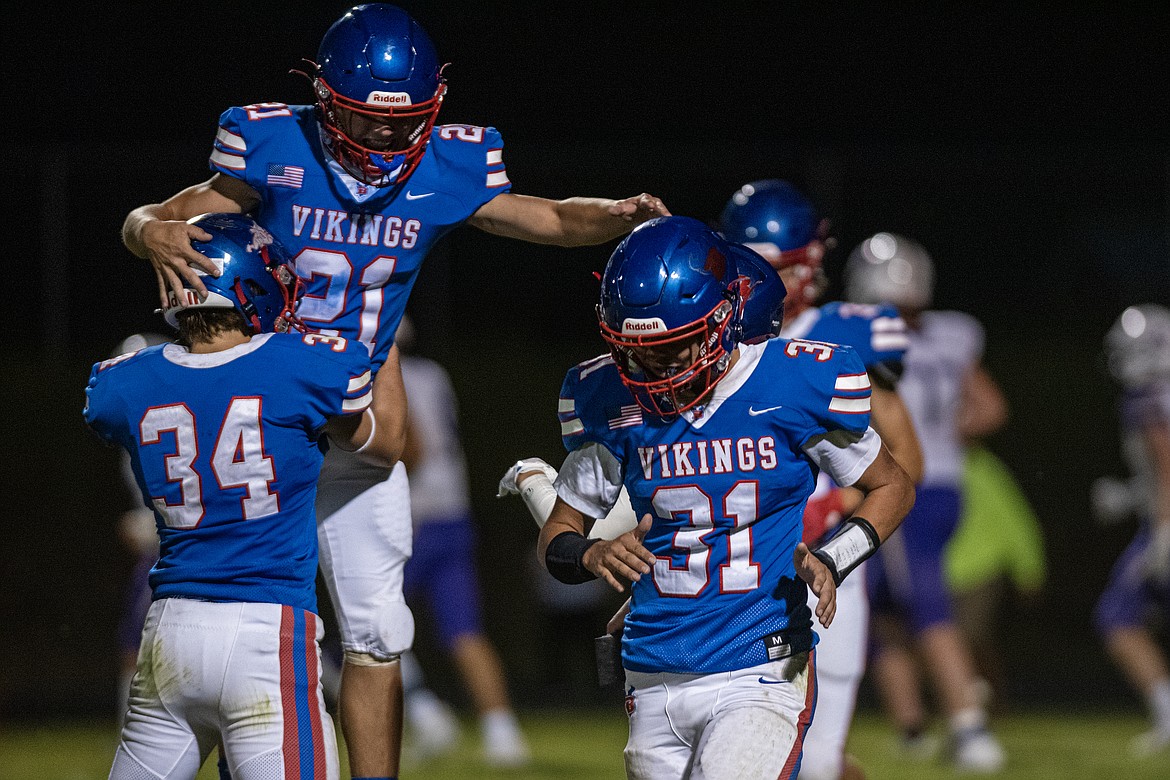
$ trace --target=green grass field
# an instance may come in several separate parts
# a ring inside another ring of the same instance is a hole
[[[1145,726],[1137,715],[1053,713],[1009,716],[995,723],[1010,755],[1010,767],[997,777],[1007,780],[1071,780],[1103,777],[1130,780],[1167,780],[1170,776],[1170,752],[1140,761],[1126,757],[1127,741]],[[490,770],[478,761],[476,733],[465,721],[464,736],[456,752],[442,758],[403,767],[402,780],[457,780],[468,778],[531,780],[623,780],[621,752],[625,739],[625,721],[617,707],[612,717],[603,713],[526,712],[521,719],[533,746],[534,762],[528,769],[512,771]],[[85,722],[35,727],[6,726],[0,733],[0,777],[4,780],[85,780],[106,778],[116,739],[111,724]],[[942,763],[911,763],[892,752],[892,732],[877,715],[862,713],[853,729],[850,751],[864,763],[870,780],[919,780],[961,777]],[[216,780],[213,761],[199,774],[199,780]]]

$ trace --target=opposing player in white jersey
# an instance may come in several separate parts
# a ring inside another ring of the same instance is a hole
[[[601,577],[620,591],[633,582],[621,645],[631,732],[624,756],[630,778],[793,778],[799,769],[801,743],[816,702],[814,639],[806,583],[820,596],[815,613],[823,626],[834,620],[836,585],[892,531],[913,502],[913,486],[868,424],[869,384],[853,350],[820,343],[771,339],[755,345],[741,344],[742,312],[752,292],[751,280],[736,273],[736,255],[750,251],[729,243],[696,220],[677,217],[651,220],[633,231],[613,253],[604,271],[598,313],[602,335],[612,351],[569,370],[562,389],[559,414],[568,454],[556,482],[558,498],[539,538],[538,550],[551,574],[567,584]],[[833,538],[812,552],[800,541],[801,515],[819,467],[866,493],[858,511]],[[635,530],[611,540],[585,539],[587,521],[609,513],[624,486],[641,521]]]
[[[447,89],[443,65],[424,29],[400,8],[377,3],[352,7],[324,34],[315,62],[306,66],[316,105],[261,103],[229,108],[222,114],[210,160],[214,176],[161,202],[133,209],[123,225],[123,240],[132,253],[150,260],[158,278],[160,297],[185,302],[184,282],[202,295],[203,287],[195,268],[214,274],[214,266],[190,245],[207,236],[184,220],[204,212],[253,213],[293,253],[296,272],[308,287],[300,313],[308,325],[366,343],[376,372],[392,349],[394,334],[424,257],[437,241],[459,225],[470,224],[491,233],[534,242],[568,246],[598,244],[618,237],[646,218],[668,213],[658,198],[645,194],[621,200],[574,198],[558,201],[513,194],[504,163],[502,136],[492,127],[434,124]],[[402,569],[411,551],[408,485],[403,467],[391,473],[335,451],[327,455],[318,500],[322,570],[338,615],[345,659],[340,692],[341,720],[354,776],[387,778],[397,774],[401,734],[402,691],[397,657],[412,645],[414,621],[402,597]]]
[[[960,518],[964,438],[983,438],[1001,427],[1006,418],[1006,402],[994,381],[982,365],[983,328],[973,317],[959,311],[931,311],[935,267],[922,245],[896,233],[877,233],[851,251],[845,270],[846,298],[865,305],[886,302],[896,305],[908,327],[909,340],[898,390],[911,415],[923,453],[923,476],[918,487],[916,504],[900,528],[868,566],[875,653],[870,666],[885,706],[910,747],[923,739],[926,714],[915,662],[904,637],[909,634],[936,692],[950,732],[950,756],[959,770],[994,773],[1003,767],[1006,755],[987,726],[987,717],[979,698],[974,660],[955,619],[943,568],[944,549]]]
[[[422,602],[431,616],[438,645],[457,669],[479,720],[483,759],[491,766],[518,767],[530,761],[530,751],[511,704],[502,662],[483,625],[482,598],[476,556],[478,547],[468,484],[468,469],[461,436],[457,399],[448,373],[440,362],[415,352],[412,321],[404,316],[395,339],[402,353],[401,365],[408,401],[408,431],[402,459],[409,472],[415,551],[405,568],[404,593],[413,610]],[[429,745],[438,748],[457,741],[457,723],[426,685],[418,662],[407,653],[403,666],[407,723],[412,729],[413,743],[424,756]]]
[[[1130,749],[1137,757],[1170,752],[1170,667],[1152,625],[1170,626],[1170,310],[1158,304],[1141,304],[1124,310],[1105,338],[1110,371],[1123,390],[1119,405],[1123,452],[1131,474],[1128,486],[1130,513],[1138,516],[1141,524],[1133,540],[1114,564],[1109,580],[1096,605],[1093,622],[1115,664],[1144,699],[1150,714],[1151,728],[1133,739]]]
[[[147,615],[127,713],[110,778],[193,778],[216,744],[222,743],[227,767],[236,780],[339,777],[337,746],[321,692],[319,641],[324,631],[316,614],[317,538],[313,507],[324,442],[391,464],[399,455],[404,441],[405,409],[403,386],[389,372],[373,387],[368,353],[361,344],[338,337],[296,332],[294,278],[280,245],[250,218],[235,214],[210,214],[196,220],[210,239],[196,247],[220,266],[220,276],[206,279],[207,298],[189,307],[165,309],[167,321],[180,330],[177,343],[146,348],[94,365],[86,392],[85,420],[102,439],[127,450],[143,501],[156,515],[160,557],[149,576],[153,601]],[[372,406],[393,426],[376,425]]]
[[[807,197],[787,180],[767,179],[746,183],[733,194],[721,213],[719,227],[725,237],[754,249],[780,276],[789,292],[784,300],[782,337],[850,345],[861,358],[871,382],[871,423],[897,461],[915,483],[922,475],[922,456],[910,417],[896,390],[908,341],[904,323],[893,306],[832,303],[816,306],[828,284],[822,265],[830,239],[827,222]],[[837,589],[838,617],[831,627],[818,630],[817,661],[818,701],[816,718],[806,736],[799,780],[857,780],[865,776],[860,765],[845,750],[857,694],[866,666],[869,611],[863,565]],[[804,513],[804,541],[812,547],[852,512],[860,497],[853,491],[836,487],[826,473],[822,472]]]

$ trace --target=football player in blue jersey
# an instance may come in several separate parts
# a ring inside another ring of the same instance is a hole
[[[917,489],[917,500],[894,541],[872,560],[867,572],[872,614],[873,652],[869,667],[886,709],[899,728],[905,746],[913,752],[932,744],[925,732],[926,713],[913,651],[918,653],[948,723],[950,760],[962,771],[997,773],[1007,761],[1003,749],[988,727],[973,656],[956,620],[944,571],[944,550],[958,523],[962,504],[963,441],[982,438],[1001,428],[1007,417],[1006,399],[982,363],[984,335],[980,322],[964,312],[932,310],[934,263],[922,245],[904,236],[882,231],[866,239],[853,249],[845,265],[845,293],[850,302],[865,304],[889,303],[896,306],[907,326],[908,341],[899,392],[908,409],[923,452],[923,474]]]
[[[319,644],[324,631],[316,612],[317,541],[314,502],[324,443],[391,465],[399,456],[405,439],[405,393],[393,371],[372,380],[369,353],[360,342],[305,331],[294,312],[300,288],[279,243],[251,218],[237,214],[208,214],[194,222],[209,239],[196,248],[217,266],[218,275],[205,279],[206,298],[163,310],[167,321],[179,330],[177,342],[131,352],[94,365],[86,391],[85,421],[102,440],[126,449],[144,504],[154,510],[160,557],[148,576],[153,595],[111,778],[193,778],[214,747],[222,742],[227,768],[237,780],[288,776],[338,778],[337,746],[321,689]]]
[[[160,298],[185,302],[185,284],[202,295],[205,289],[195,269],[215,273],[212,264],[190,244],[208,236],[185,219],[204,212],[253,213],[292,252],[296,271],[308,288],[299,315],[312,327],[360,341],[369,347],[375,371],[387,360],[404,306],[425,255],[439,239],[463,223],[520,240],[568,246],[596,244],[617,238],[648,218],[669,213],[658,198],[644,194],[619,200],[575,197],[557,201],[511,193],[499,131],[491,127],[434,124],[447,89],[442,62],[424,29],[402,9],[378,3],[354,6],[330,27],[305,72],[313,91],[314,105],[263,103],[229,108],[223,112],[210,159],[213,176],[162,201],[134,209],[125,220],[122,239],[131,252],[149,260],[156,273]],[[396,775],[401,739],[402,689],[397,657],[413,643],[413,618],[402,597],[402,569],[412,547],[407,477],[401,465],[391,473],[335,451],[327,455],[318,502],[322,570],[338,615],[345,657],[340,696],[341,720],[353,772],[356,776],[389,777]]]
[[[632,582],[630,608],[624,623],[622,653],[630,728],[624,763],[630,778],[795,778],[816,697],[813,613],[824,627],[834,619],[836,586],[894,530],[913,502],[913,484],[869,425],[870,385],[864,367],[850,347],[775,338],[744,344],[742,319],[753,292],[751,278],[736,271],[743,248],[730,244],[697,220],[669,216],[640,225],[616,249],[604,270],[598,314],[601,333],[611,352],[568,371],[559,404],[562,433],[568,454],[556,482],[557,500],[539,536],[539,554],[552,575],[569,584],[600,577],[620,591]],[[813,551],[801,541],[801,516],[820,468],[865,494],[855,514]],[[636,528],[612,539],[586,539],[587,522],[610,512],[624,486],[640,522]],[[819,597],[814,611],[807,606],[808,586]]]
[[[779,274],[789,292],[785,299],[781,336],[850,345],[864,363],[871,382],[871,424],[913,482],[922,475],[922,456],[910,417],[895,388],[907,342],[905,325],[894,306],[829,303],[817,306],[828,284],[822,261],[832,244],[827,224],[809,198],[790,182],[774,178],[747,182],[731,196],[720,215],[719,228],[724,237],[752,248]],[[869,611],[864,572],[858,572],[837,590],[839,618],[832,627],[819,632],[817,718],[806,735],[800,780],[856,780],[865,776],[859,763],[844,753],[858,688],[865,671]],[[851,513],[860,497],[853,489],[836,487],[823,471],[804,513],[804,541],[812,546]]]
[[[1128,681],[1144,698],[1151,717],[1151,728],[1133,739],[1130,749],[1136,757],[1170,752],[1170,668],[1153,627],[1170,625],[1170,309],[1146,302],[1123,310],[1105,338],[1110,371],[1122,390],[1119,408],[1124,453],[1133,478],[1125,489],[1128,494],[1126,515],[1138,515],[1141,524],[1131,543],[1117,560],[1094,611],[1094,624],[1111,657]]]

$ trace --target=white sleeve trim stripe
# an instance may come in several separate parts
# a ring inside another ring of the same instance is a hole
[[[242,153],[247,152],[246,142],[242,136],[232,132],[221,126],[216,134],[216,142],[235,151]]]
[[[575,400],[571,398],[568,399],[562,398],[558,402],[558,413],[573,412],[575,411]]]
[[[486,177],[486,186],[491,187],[499,187],[504,186],[510,183],[508,179],[506,171],[489,172]]]
[[[502,148],[498,148],[494,149],[488,149],[486,156],[486,162],[489,166],[503,163]]]
[[[369,384],[371,377],[371,371],[368,370],[361,375],[356,377],[352,377],[349,381],[347,389],[347,393],[352,393],[362,389]]]
[[[342,410],[346,412],[355,412],[364,410],[369,406],[372,399],[372,390],[355,399],[347,399],[342,402]]]
[[[575,419],[561,423],[561,430],[562,436],[566,436],[575,435],[583,432],[584,426],[582,422],[578,419]]]
[[[837,377],[834,390],[840,392],[852,392],[870,390],[871,386],[867,372],[862,374],[840,375]]]
[[[869,396],[861,398],[845,398],[834,395],[828,407],[830,412],[842,414],[866,414],[870,412],[871,408],[871,401]]]
[[[217,149],[212,152],[210,159],[214,165],[231,170],[240,171],[245,170],[246,165],[242,156],[226,153]]]
[[[909,340],[908,335],[901,333],[875,334],[871,337],[871,345],[875,351],[891,351],[900,350],[905,351],[909,346]]]
[[[870,328],[874,331],[895,331],[902,332],[906,331],[906,326],[904,320],[899,317],[878,317],[873,320]]]

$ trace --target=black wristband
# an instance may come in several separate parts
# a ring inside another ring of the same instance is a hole
[[[846,576],[874,553],[880,544],[880,538],[871,523],[862,517],[852,517],[840,526],[832,537],[812,551],[812,554],[829,568],[837,585],[841,583]]]
[[[597,538],[589,539],[576,532],[567,531],[558,535],[551,540],[546,548],[545,565],[550,574],[559,581],[568,584],[579,584],[596,579],[596,575],[584,567],[583,556],[587,549],[601,540]]]

